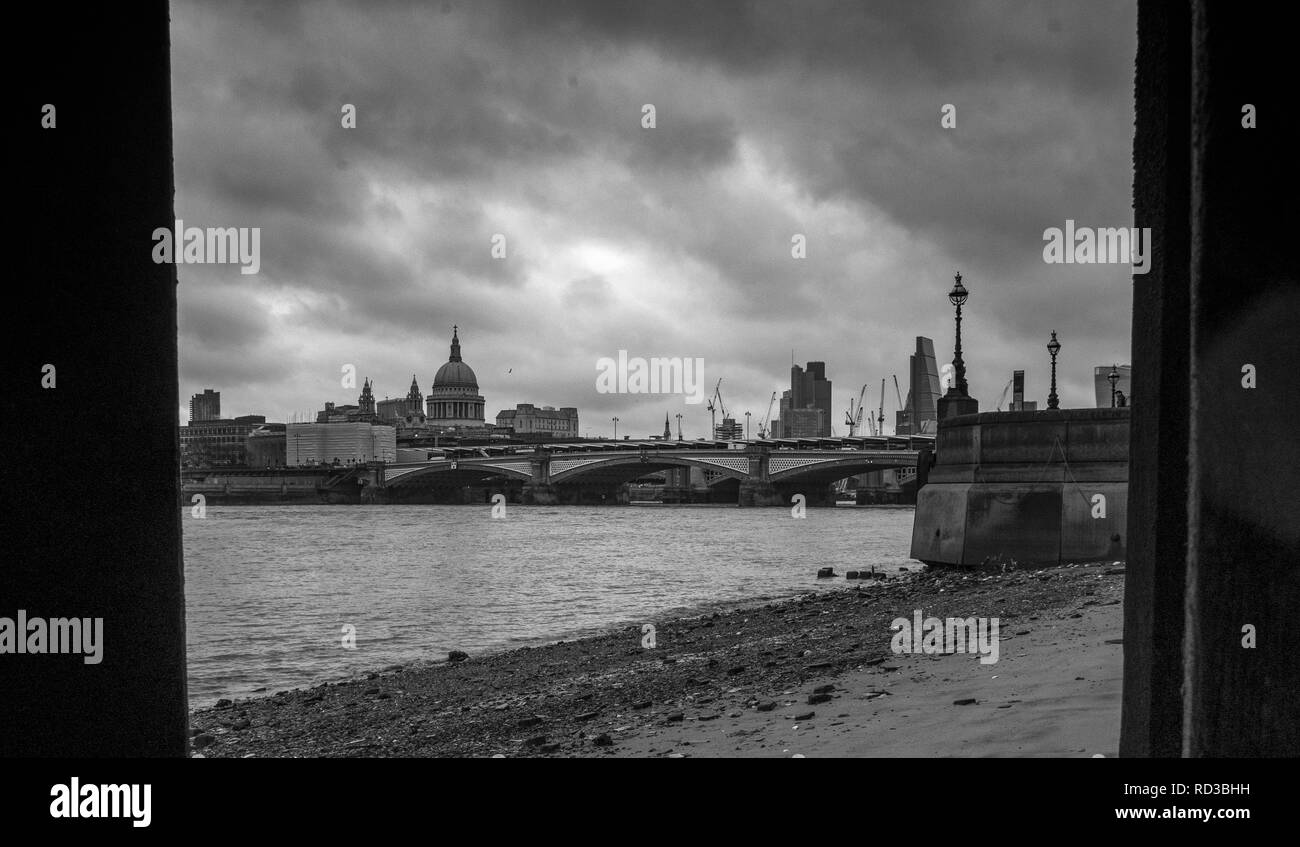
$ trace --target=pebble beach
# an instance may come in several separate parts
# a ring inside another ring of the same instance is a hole
[[[1106,562],[1027,570],[968,572],[929,568],[880,582],[844,581],[844,588],[654,620],[654,646],[648,648],[642,626],[631,626],[576,640],[379,669],[351,679],[196,709],[191,714],[192,756],[212,757],[517,757],[1114,756],[1118,750],[1121,661],[1123,564]],[[998,618],[1000,647],[996,663],[981,663],[976,653],[895,653],[892,622],[920,611],[926,616]]]

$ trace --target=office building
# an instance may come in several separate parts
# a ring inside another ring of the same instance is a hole
[[[179,428],[182,463],[184,467],[241,467],[247,464],[247,439],[249,434],[266,423],[265,415],[248,415],[230,419],[219,419],[196,422]]]
[[[561,438],[577,438],[579,433],[578,412],[577,407],[562,407],[558,409],[552,406],[545,406],[538,408],[529,403],[518,404],[514,410],[503,410],[496,416],[496,427],[507,428],[517,435],[539,433]]]
[[[819,408],[788,409],[781,420],[780,438],[812,438],[829,437],[830,429],[830,423],[826,412]]]
[[[1012,388],[1012,400],[1008,411],[1037,411],[1037,401],[1024,401],[1025,387],[1025,371],[1016,369],[1013,373]]]
[[[204,393],[192,395],[189,410],[189,423],[212,421],[221,419],[220,408],[220,392],[205,388]]]
[[[317,465],[345,465],[377,461],[392,462],[396,460],[396,430],[391,426],[356,421],[350,422],[288,424],[286,428],[286,462],[291,467]]]
[[[895,434],[934,434],[937,430],[937,400],[943,394],[932,340],[918,335],[915,339],[915,351],[909,358],[908,392],[903,409],[896,414]]]
[[[286,425],[282,423],[267,423],[256,428],[246,437],[246,465],[250,468],[273,468],[284,467],[286,463]]]
[[[832,382],[825,377],[825,362],[812,361],[807,363],[806,370],[794,364],[791,368],[791,389],[781,397],[781,410],[777,437],[789,438],[796,437],[829,437],[832,418],[831,407],[831,392]],[[820,415],[808,414],[809,410],[816,410]],[[808,432],[809,427],[817,427],[815,432]]]

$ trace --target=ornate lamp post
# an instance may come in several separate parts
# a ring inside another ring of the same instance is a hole
[[[611,418],[613,423],[614,433],[614,437],[615,442],[617,439],[617,425],[620,419],[616,416]]]
[[[937,407],[938,417],[941,422],[952,416],[975,413],[979,410],[978,401],[969,396],[965,365],[962,353],[961,332],[962,308],[968,298],[969,293],[962,283],[962,274],[956,273],[954,285],[948,294],[949,301],[955,308],[955,346],[953,363],[954,371],[954,378],[946,394],[938,399]],[[883,433],[883,406],[881,412],[881,430]]]
[[[955,354],[953,362],[955,370],[955,379],[952,387],[962,396],[967,396],[968,387],[965,375],[965,368],[962,356],[961,335],[962,305],[967,301],[969,293],[962,284],[962,277],[959,271],[955,276],[955,285],[949,293],[948,298],[955,307],[956,312],[955,319]]]
[[[1056,331],[1052,330],[1051,339],[1047,345],[1051,358],[1051,387],[1048,399],[1048,408],[1054,410],[1059,408],[1059,401],[1056,390],[1056,358],[1062,346],[1057,339]]]
[[[675,416],[677,420],[678,427],[678,431],[677,440],[682,441],[683,439],[681,425],[682,414],[678,413]]]
[[[1120,378],[1117,368],[1117,365],[1113,365],[1112,369],[1107,378],[1111,387],[1111,407],[1116,408],[1116,385]]]

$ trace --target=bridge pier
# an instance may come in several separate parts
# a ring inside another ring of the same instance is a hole
[[[626,483],[614,484],[590,484],[568,483],[564,484],[542,483],[529,483],[524,486],[521,500],[524,505],[626,505],[630,502],[629,487]]]
[[[766,480],[745,480],[740,482],[738,506],[791,506],[795,494],[804,494],[805,506],[830,507],[835,506],[836,498],[832,484],[773,483]]]
[[[834,507],[836,503],[836,493],[832,484],[781,484],[777,488],[784,493],[784,504],[789,505],[795,494],[803,494],[805,498],[805,505],[809,507]]]
[[[520,502],[524,505],[557,505],[559,500],[555,485],[547,483],[528,483],[523,486]]]
[[[738,505],[743,507],[764,506],[779,506],[786,505],[789,501],[783,499],[781,493],[773,483],[765,480],[742,480],[739,487]]]

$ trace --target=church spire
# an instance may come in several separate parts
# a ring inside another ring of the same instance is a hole
[[[664,440],[671,440],[671,431],[669,421],[669,416],[666,411],[665,419]]]
[[[364,417],[372,417],[375,412],[375,399],[373,395],[371,381],[366,377],[358,402],[358,410],[360,415]]]
[[[455,324],[453,327],[453,338],[451,344],[451,352],[449,361],[456,362],[461,361],[460,343],[458,337],[458,328]]]

